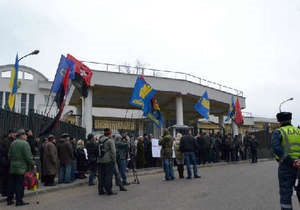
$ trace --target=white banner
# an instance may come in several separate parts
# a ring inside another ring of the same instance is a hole
[[[153,137],[152,142],[152,157],[154,158],[158,158],[162,157],[160,156],[161,146],[158,144],[159,140],[160,139],[154,139]],[[175,158],[174,145],[172,148],[173,153],[172,157],[173,155],[173,158]]]

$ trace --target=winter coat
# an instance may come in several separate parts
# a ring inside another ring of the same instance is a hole
[[[168,134],[168,135],[163,136],[159,141],[159,145],[161,145],[161,158],[166,159],[171,159],[172,157],[173,152],[172,148],[173,144],[173,140],[172,136]]]
[[[87,141],[86,147],[88,155],[88,160],[89,164],[93,164],[97,162],[98,148],[97,144],[95,142],[88,140],[90,141]]]
[[[58,158],[57,149],[54,143],[53,142],[49,142],[45,145],[43,155],[43,174],[46,175],[55,175],[57,174],[58,162]]]
[[[68,141],[64,141],[66,140],[62,139],[57,142],[57,150],[58,156],[60,163],[66,165],[71,164],[74,158],[74,154],[72,144]]]
[[[105,153],[103,157],[101,158],[99,158],[99,163],[116,163],[116,149],[115,145],[114,140],[111,139],[106,136],[103,136],[100,140],[100,142],[104,142],[105,141],[104,145],[104,149]]]
[[[9,151],[8,156],[10,163],[10,171],[9,169],[10,174],[20,175],[24,175],[25,172],[30,170],[34,164],[34,163],[31,151],[30,146],[27,141],[19,139],[18,139],[14,141],[13,141],[10,147]]]
[[[117,156],[117,161],[121,160],[125,160],[127,159],[127,155],[129,151],[129,144],[127,142],[123,141],[115,141],[116,150]]]
[[[85,171],[87,170],[88,162],[87,156],[87,152],[86,148],[83,147],[85,146],[79,146],[81,147],[77,147],[76,151],[77,165],[77,170],[80,171]]]
[[[137,151],[136,155],[137,153],[136,158],[136,164],[137,168],[143,168],[145,163],[145,159],[144,148],[143,140],[139,139],[137,141],[137,145],[136,147]]]
[[[185,152],[195,152],[197,149],[197,143],[194,137],[190,135],[186,135],[184,136],[183,136],[180,142],[180,151],[184,153]]]
[[[11,142],[10,142],[8,138],[4,138],[0,140],[0,175],[8,174],[9,169],[9,165],[8,154]]]
[[[175,156],[177,160],[183,160],[184,158],[183,154],[180,150],[180,143],[181,139],[176,139],[174,144]]]

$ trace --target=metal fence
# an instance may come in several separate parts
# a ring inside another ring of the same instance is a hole
[[[83,61],[81,62],[89,63],[89,65],[92,69],[102,71],[116,72],[120,73],[133,74],[149,76],[176,79],[188,81],[195,83],[212,88],[233,94],[239,96],[243,96],[243,91],[234,88],[215,82],[202,78],[196,76],[188,73],[169,71],[171,70],[161,70],[136,66],[137,67],[126,65],[120,65],[90,61]]]
[[[251,133],[249,135],[254,134],[257,140],[259,145],[258,146],[258,158],[272,158],[273,156],[273,154],[271,148],[271,133],[265,130],[261,130],[263,131],[259,131]]]
[[[31,129],[36,137],[42,130],[44,128],[52,122],[54,118],[47,117],[37,113],[31,112],[27,115],[9,111],[10,110],[0,109],[0,136],[7,135],[10,129],[19,129],[17,128]],[[86,133],[85,128],[80,127],[69,123],[60,121],[58,125],[51,133],[57,137],[63,133],[69,133],[73,137],[77,139],[85,139]]]

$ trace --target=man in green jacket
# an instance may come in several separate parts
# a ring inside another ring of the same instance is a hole
[[[99,147],[102,144],[104,148],[104,152],[103,157],[100,153],[98,163],[99,163],[98,168],[98,176],[101,176],[97,179],[99,180],[98,185],[98,194],[101,195],[106,193],[108,195],[112,195],[116,194],[116,193],[112,191],[112,183],[113,171],[115,166],[116,160],[116,152],[115,143],[112,138],[112,134],[111,129],[108,128],[104,129],[104,136],[100,138]]]
[[[176,179],[175,178],[173,168],[173,158],[172,160],[173,152],[173,139],[169,132],[167,128],[166,127],[163,131],[163,135],[161,139],[159,140],[159,144],[161,147],[161,157],[163,161],[163,165],[165,174],[165,180],[167,181]]]
[[[24,176],[25,172],[30,170],[33,167],[34,163],[31,151],[30,146],[26,140],[27,136],[24,129],[19,129],[17,132],[17,138],[11,145],[9,150],[8,157],[10,162],[9,179],[9,191],[7,199],[7,205],[11,205],[14,194],[16,195],[16,206],[28,205],[29,203],[23,201],[24,193]]]

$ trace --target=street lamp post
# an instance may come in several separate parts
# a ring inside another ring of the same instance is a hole
[[[290,98],[285,100],[280,103],[279,108],[279,112],[281,112],[281,108],[282,104],[283,104],[289,101],[293,100],[293,97]]]
[[[39,53],[39,50],[36,50],[32,51],[32,52],[27,54],[23,56],[19,59],[17,60],[19,61],[26,57],[31,55],[35,55]]]

